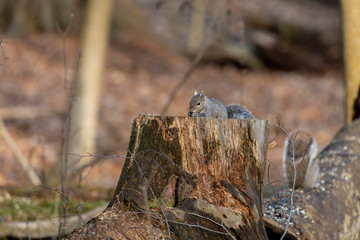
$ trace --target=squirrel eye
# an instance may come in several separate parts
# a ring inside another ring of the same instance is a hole
[[[196,105],[200,105],[201,104],[199,100],[196,104]]]

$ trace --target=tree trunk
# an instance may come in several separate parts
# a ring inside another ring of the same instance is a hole
[[[181,239],[267,239],[262,218],[262,206],[263,180],[265,169],[265,161],[267,150],[268,128],[267,121],[254,119],[248,120],[208,118],[166,117],[151,115],[141,115],[134,120],[127,158],[113,198],[106,211],[82,228],[72,233],[67,239],[85,237],[92,233],[94,238],[118,238],[127,237],[133,240],[135,236],[145,238],[162,236],[166,238]]]
[[[66,143],[63,150],[64,153],[82,154],[95,153],[98,110],[101,88],[101,82],[107,46],[108,37],[110,29],[111,12],[113,5],[113,0],[100,1],[92,0],[88,4],[82,39],[81,52],[81,56],[75,82],[75,87],[73,90],[73,95],[71,110],[69,119],[70,123]],[[79,156],[64,155],[68,161],[66,168],[72,172],[91,161],[91,158],[83,159],[79,162]]]
[[[205,4],[204,0],[196,0],[194,1],[193,2],[193,9],[191,15],[191,20],[188,38],[187,47],[187,52],[189,53],[196,54],[199,50],[202,44],[203,40],[204,31],[205,11]]]
[[[294,191],[294,206],[288,233],[285,239],[360,239],[360,206],[359,202],[360,196],[360,178],[358,177],[360,170],[360,121],[358,120],[352,124],[343,128],[334,139],[332,143],[319,154],[316,160],[319,164],[320,170],[320,181],[318,186],[307,191],[301,189]],[[278,193],[276,197],[265,199],[264,204],[264,215],[265,223],[270,239],[278,239],[284,231],[291,205],[290,200],[290,195],[291,191],[288,189]]]
[[[344,49],[345,72],[346,78],[346,120],[348,124],[353,120],[354,114],[354,110],[356,110],[357,114],[356,118],[359,118],[360,104],[355,100],[360,97],[358,94],[360,89],[360,70],[359,66],[360,60],[360,29],[359,20],[360,2],[357,0],[342,0],[343,20],[343,27]],[[354,109],[355,106],[358,109]],[[354,103],[356,104],[354,107]]]

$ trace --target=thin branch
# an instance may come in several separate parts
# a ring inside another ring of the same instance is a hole
[[[71,28],[73,21],[73,14],[71,14],[70,17],[70,22],[64,32],[60,27],[58,23],[56,23],[56,26],[58,31],[62,38],[63,43],[63,47],[62,49],[63,53],[63,57],[64,63],[63,61],[64,69],[64,88],[67,89],[67,65],[66,48],[66,37],[68,34]]]
[[[283,183],[280,173],[276,167],[271,161],[267,160],[268,161],[272,164],[268,164],[267,170],[268,184],[268,186],[269,184],[274,195],[276,194],[275,190],[272,184],[272,183],[277,182],[281,182],[283,185]],[[278,174],[280,178],[280,181],[271,181],[270,178],[270,168],[271,166],[275,166],[274,167]]]
[[[82,158],[92,158],[90,159],[92,160],[87,163],[80,166],[81,167],[71,169],[68,173],[69,178],[71,178],[85,170],[85,169],[94,165],[100,162],[103,163],[104,159],[110,158],[111,159],[115,159],[121,158],[125,159],[128,157],[124,157],[117,155],[119,154],[115,155],[111,156],[112,155],[98,155],[89,153],[86,155],[77,154],[73,153],[61,153],[58,155],[77,156],[79,157],[78,162],[80,162]]]
[[[163,115],[167,112],[168,108],[173,100],[175,96],[182,86],[187,82],[194,71],[198,66],[202,60],[205,54],[209,48],[209,45],[205,45],[207,46],[200,48],[192,62],[189,68],[186,72],[183,77],[174,88],[171,93],[169,97],[169,98],[164,106],[161,111],[161,115]]]
[[[61,210],[66,216],[66,210],[64,200],[64,196],[66,197],[67,186],[68,172],[68,157],[65,155],[63,155],[60,160],[60,181],[61,187],[62,205]],[[69,147],[70,127],[71,114],[72,105],[72,101],[70,101],[68,113],[66,117],[65,123],[62,130],[62,136],[61,149],[67,151],[68,151]],[[72,14],[71,19],[69,24],[66,30],[62,31],[58,23],[56,23],[57,28],[59,33],[62,37],[63,43],[62,47],[64,60],[63,65],[64,63],[64,88],[67,89],[67,68],[66,45],[66,37],[69,32],[71,28],[72,22]],[[66,225],[66,217],[59,220],[62,224]]]
[[[154,193],[149,181],[145,176],[145,172],[142,169],[139,162],[136,160],[139,155],[145,158],[143,160],[158,162],[153,158],[148,158],[140,153],[146,152],[153,152],[158,155],[164,157],[172,163],[168,166],[177,166],[167,155],[148,149],[149,150],[144,150],[140,152],[134,156],[134,161],[138,168],[139,169],[141,178],[143,178],[146,183],[146,185],[149,189],[162,214],[160,215],[152,213],[148,208],[144,210],[138,207],[130,202],[131,205],[146,215],[149,223],[152,222],[148,219],[151,217],[163,221],[167,227],[168,233],[169,238],[171,239],[171,235],[169,223],[184,225],[190,227],[194,227],[203,229],[212,232],[229,236],[233,239],[235,239],[232,234],[228,231],[224,225],[213,220],[195,213],[190,213],[190,214],[209,221],[218,226],[219,226],[225,230],[225,232],[223,232],[211,229],[198,224],[191,224],[174,221],[167,219],[167,218],[159,202]],[[148,198],[147,197],[146,189],[142,189],[144,198]],[[162,168],[160,169],[165,171]],[[187,177],[185,172],[184,176],[185,175]],[[145,201],[148,199],[144,199]],[[146,201],[145,204],[146,206]]]
[[[153,196],[156,203],[165,219],[165,223],[167,228],[169,239],[171,239],[171,233],[169,224],[166,216],[153,190],[149,182],[145,176],[144,179],[151,192],[152,196]],[[136,159],[134,157],[134,162],[135,162],[140,172],[141,176],[144,176],[145,174],[142,170]]]
[[[56,189],[49,187],[45,185],[41,185],[33,188],[30,192],[32,192],[39,188],[42,188],[53,191],[60,195],[62,199],[65,199],[76,211],[78,217],[84,226],[86,223],[83,217],[85,215],[80,213],[79,208],[83,208],[84,206],[83,204],[79,204],[75,205],[63,192],[63,189],[56,188]],[[90,231],[88,227],[86,228],[92,239],[96,240],[95,235],[94,233]],[[60,231],[61,227],[64,223],[65,222],[60,222],[59,234],[59,238],[61,234]],[[60,218],[66,218],[67,215],[60,215]]]
[[[61,188],[59,191],[59,188],[52,188],[48,186],[44,185],[39,185],[41,186],[37,186],[30,190],[32,191],[29,192],[32,192],[39,188],[43,188],[49,190],[51,190],[57,193],[69,203],[76,211],[79,218],[84,225],[86,223],[81,216],[80,212],[78,211],[78,207],[82,206],[84,205],[80,204],[75,205],[67,196],[62,193]]]
[[[0,133],[4,139],[6,143],[11,150],[16,159],[19,163],[23,169],[26,174],[27,174],[30,181],[32,185],[36,186],[41,184],[41,181],[39,177],[34,170],[28,163],[21,151],[14,140],[13,139],[7,129],[2,119],[0,117]]]
[[[292,156],[294,173],[293,180],[292,189],[290,197],[290,210],[284,232],[280,239],[281,240],[283,240],[288,230],[289,224],[290,226],[291,217],[293,213],[294,203],[294,196],[296,180],[296,165],[294,159],[295,159],[294,152],[295,151],[294,148],[293,142],[291,138],[285,129],[281,126],[280,125],[280,121],[278,117],[277,120],[278,122],[276,126],[283,131],[287,138],[288,138],[291,145],[292,151]]]
[[[190,211],[189,215],[192,215],[206,220],[211,222],[216,225],[224,229],[226,231],[224,232],[223,232],[211,229],[198,224],[191,224],[183,222],[176,221],[170,220],[166,220],[170,223],[176,224],[179,225],[183,225],[189,227],[194,227],[198,228],[211,232],[223,235],[228,235],[233,239],[235,240],[236,239],[228,230],[222,223],[219,223],[212,219],[201,215],[196,213],[191,213]],[[153,212],[141,209],[131,202],[129,203],[136,209],[140,211],[138,212],[133,212],[136,213],[141,213],[145,215],[148,215],[155,219],[162,221],[164,221],[164,219],[160,215]]]
[[[3,44],[7,44],[7,42],[4,42],[1,36],[0,39],[0,48],[2,55],[2,61],[0,63],[1,68],[2,67],[4,73],[5,71],[5,60],[6,60],[10,59],[6,56],[4,48],[2,44],[5,43]]]
[[[186,178],[188,184],[191,184],[190,178],[189,177],[185,170],[180,166],[173,161],[170,157],[163,153],[161,153],[151,149],[146,149],[137,153],[135,156],[136,158],[136,156],[145,152],[153,152],[158,155],[163,157],[171,163],[167,166],[174,166],[180,170],[184,175]],[[155,161],[154,160],[155,164],[159,164]],[[158,167],[162,168],[161,166]],[[149,159],[147,158],[146,158],[147,160]],[[153,161],[153,160],[154,159],[150,160]]]
[[[236,239],[227,229],[223,224],[224,223],[219,224],[219,223],[211,219],[212,218],[205,217],[195,213],[188,213],[190,214],[198,217],[201,218],[205,219],[223,228],[230,237],[235,240]],[[217,232],[222,234],[226,234],[221,232],[216,231]]]
[[[5,120],[14,119],[33,119],[47,117],[53,116],[60,113],[60,112],[56,111],[56,110],[41,106],[15,106],[17,107],[12,107],[0,108],[0,115],[1,119]]]

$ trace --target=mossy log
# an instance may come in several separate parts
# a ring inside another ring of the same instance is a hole
[[[360,239],[360,180],[359,176],[360,168],[360,120],[346,126],[337,134],[332,142],[318,156],[315,160],[318,161],[320,169],[320,180],[318,185],[308,191],[300,190],[295,191],[293,197],[294,201],[293,212],[286,237],[284,239],[327,239],[331,240],[346,239]],[[264,200],[264,218],[266,227],[269,234],[269,239],[278,239],[283,234],[291,206],[290,199],[291,189],[286,189],[273,197]]]
[[[95,238],[107,238],[119,239],[125,237],[132,239],[136,236],[148,239],[152,237],[161,237],[175,239],[267,239],[263,221],[262,206],[263,180],[265,172],[265,162],[269,127],[267,121],[254,119],[248,120],[208,118],[176,117],[167,117],[155,115],[141,115],[134,119],[127,157],[113,198],[105,212],[67,238],[74,239],[92,233]]]

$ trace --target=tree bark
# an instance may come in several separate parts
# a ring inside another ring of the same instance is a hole
[[[105,212],[91,222],[85,227],[74,232],[68,239],[79,238],[83,234],[94,232],[97,238],[113,238],[139,236],[147,238],[158,236],[175,239],[267,239],[262,218],[262,198],[268,135],[268,121],[254,119],[248,120],[208,118],[168,117],[153,115],[141,115],[134,120],[127,158],[113,198]],[[110,220],[114,228],[107,227]],[[135,226],[141,226],[137,229],[135,234]],[[127,215],[132,217],[123,218]]]
[[[343,128],[336,136],[330,145],[321,152],[315,160],[318,161],[320,169],[320,180],[319,185],[307,191],[300,189],[295,191],[293,196],[294,200],[293,213],[289,227],[289,231],[285,239],[360,239],[360,206],[359,202],[360,196],[360,179],[358,175],[360,171],[360,121],[358,120],[352,124]],[[278,239],[284,231],[291,207],[290,196],[291,190],[287,189],[278,193],[276,197],[265,199],[264,204],[264,217],[269,239]]]

